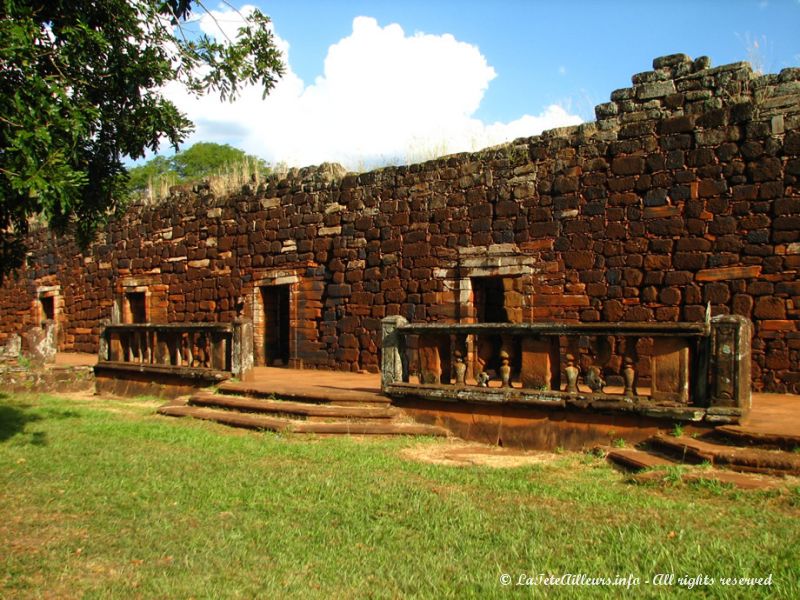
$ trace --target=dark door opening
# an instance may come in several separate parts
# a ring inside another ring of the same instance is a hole
[[[129,292],[125,294],[128,307],[129,322],[134,324],[147,322],[146,297],[145,292]]]
[[[508,315],[505,305],[505,295],[503,277],[479,277],[477,278],[472,278],[473,295],[477,321],[481,323],[509,323]]]
[[[46,321],[51,321],[55,320],[55,305],[53,296],[44,296],[40,298],[42,321],[41,325],[44,326]]]
[[[269,366],[288,366],[290,355],[290,294],[289,285],[277,285],[262,287],[262,293],[264,309],[264,338],[265,344],[264,348],[265,364]]]
[[[476,320],[480,323],[506,323],[510,322],[507,310],[505,306],[505,292],[504,279],[500,277],[476,277],[471,279]],[[482,334],[476,337],[476,359],[477,371],[485,371],[493,378],[499,377],[499,369],[502,364],[500,354],[504,346],[504,341],[500,335]]]

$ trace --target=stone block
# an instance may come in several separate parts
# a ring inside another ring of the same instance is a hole
[[[689,397],[689,345],[685,339],[668,337],[654,337],[653,342],[651,395],[654,402],[676,402],[684,404],[688,403]]]
[[[784,300],[771,296],[761,296],[755,304],[754,316],[761,319],[782,320],[786,318],[786,305]]]
[[[665,81],[658,81],[640,84],[635,86],[636,97],[640,100],[646,100],[656,98],[661,98],[670,95],[675,94],[677,91],[673,80],[667,80]]]
[[[758,277],[761,272],[762,267],[758,265],[750,266],[722,267],[721,268],[707,269],[702,270],[697,273],[696,278],[697,282],[708,282],[752,278]]]
[[[745,413],[751,408],[751,344],[752,326],[749,320],[739,315],[721,315],[711,319],[711,391],[709,402],[711,407],[738,407]]]
[[[418,343],[418,354],[420,383],[430,384],[450,383],[450,364],[449,355],[450,343],[449,336],[425,335],[420,335]]]
[[[523,388],[538,390],[560,389],[559,345],[557,337],[545,337],[541,338],[525,337],[521,343],[521,367],[520,378]]]

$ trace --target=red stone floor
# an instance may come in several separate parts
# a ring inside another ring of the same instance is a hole
[[[376,394],[380,392],[380,375],[320,370],[298,370],[270,367],[258,367],[253,369],[246,381],[249,384],[255,384],[279,395],[283,391],[291,391],[295,394],[306,394],[310,396],[326,396],[332,401],[346,398],[349,392],[355,391],[367,394]],[[800,436],[800,395],[761,393],[754,393],[751,413],[741,422],[741,428],[760,433],[768,433],[780,435]],[[90,366],[96,364],[97,356],[92,354],[60,353],[56,357],[56,364],[66,366]]]
[[[380,375],[316,370],[296,370],[268,367],[259,367],[254,369],[247,381],[272,388],[277,393],[282,389],[291,389],[297,392],[307,392],[337,396],[352,390],[378,393],[380,389]],[[763,393],[754,393],[751,413],[741,423],[741,428],[762,433],[800,436],[800,395]]]

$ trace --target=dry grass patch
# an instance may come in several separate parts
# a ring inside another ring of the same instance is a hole
[[[474,466],[488,467],[497,469],[522,467],[552,463],[560,457],[556,454],[548,452],[518,450],[465,442],[457,440],[450,440],[442,444],[424,444],[402,449],[400,453],[404,458],[430,464],[461,467]]]

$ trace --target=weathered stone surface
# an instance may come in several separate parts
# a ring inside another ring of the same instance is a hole
[[[736,279],[745,279],[758,277],[761,272],[762,267],[757,265],[743,267],[723,267],[711,269],[705,269],[698,272],[696,276],[696,280],[702,282],[722,281]]]
[[[610,102],[597,107],[598,123],[561,129],[492,149],[355,175],[330,166],[295,170],[223,199],[205,189],[175,188],[171,197],[158,206],[135,206],[100,233],[96,242],[83,255],[69,238],[51,238],[44,231],[33,233],[23,275],[0,286],[0,343],[40,325],[47,306],[43,290],[57,285],[62,289],[56,317],[58,350],[97,352],[102,322],[123,316],[125,293],[145,293],[149,321],[233,323],[238,318],[252,319],[255,360],[263,360],[265,331],[262,287],[272,285],[291,286],[288,314],[293,366],[378,371],[381,319],[393,314],[416,321],[476,319],[475,301],[466,282],[484,276],[516,281],[514,288],[501,291],[507,319],[518,321],[594,320],[705,320],[707,301],[715,314],[740,314],[754,318],[753,383],[774,391],[800,391],[800,353],[797,272],[800,267],[800,169],[796,80],[754,75],[744,64],[708,70],[707,61],[678,55],[655,59],[655,70],[635,75],[633,87],[613,92]]]
[[[522,341],[521,354],[521,364],[520,379],[523,388],[542,390],[559,389],[560,385],[559,375],[560,371],[560,363],[558,343],[558,338],[541,338],[525,337]]]
[[[686,340],[678,338],[653,338],[653,373],[651,397],[654,402],[674,402],[686,404],[689,398],[689,346]]]

